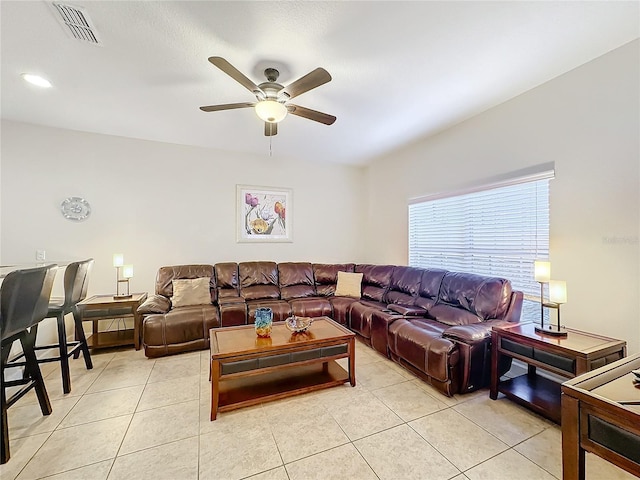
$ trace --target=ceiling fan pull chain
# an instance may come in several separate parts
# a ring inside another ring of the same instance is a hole
[[[272,157],[272,143],[273,135],[269,136],[269,156]]]

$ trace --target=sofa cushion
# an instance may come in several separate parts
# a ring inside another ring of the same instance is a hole
[[[424,269],[421,277],[418,297],[415,301],[415,305],[427,310],[434,306],[437,301],[443,279],[447,271],[440,269]]]
[[[218,298],[229,297],[239,297],[238,264],[231,262],[216,263],[214,267],[215,272],[216,284]]]
[[[337,283],[334,296],[340,296],[360,298],[362,285],[363,273],[353,273],[341,271],[337,273]]]
[[[211,304],[211,297],[209,287],[210,281],[210,277],[204,277],[195,279],[175,279],[172,281],[173,293],[171,300],[173,308],[190,306],[195,305],[204,305]]]
[[[148,297],[143,303],[139,308],[138,306],[137,312],[144,315],[148,314],[161,313],[167,313],[171,307],[171,303],[169,299],[161,295],[154,294]]]
[[[283,300],[271,299],[263,299],[247,302],[247,321],[251,324],[255,323],[255,313],[258,308],[271,308],[273,315],[273,321],[282,321],[291,316],[291,307],[289,303]]]
[[[390,288],[387,293],[386,300],[387,304],[396,304],[410,306],[414,305],[416,299],[419,293],[420,286],[422,275],[424,270],[416,267],[396,266],[392,272]]]
[[[311,263],[295,262],[278,263],[278,276],[281,298],[287,300],[298,298],[302,298],[315,296],[316,292],[313,274],[313,269]]]
[[[280,299],[280,292],[278,284],[278,275],[277,264],[274,262],[241,262],[238,266],[241,296],[247,300],[270,299]]]
[[[446,325],[452,326],[463,325],[467,325],[479,323],[483,321],[479,316],[462,308],[443,304],[437,304],[428,311],[428,316]]]
[[[362,294],[362,298],[382,302],[384,301],[385,295],[391,283],[391,277],[394,267],[390,265],[368,265],[356,265],[355,271],[359,273],[363,273]]]
[[[291,307],[292,314],[298,316],[318,317],[323,316],[327,316],[331,317],[332,313],[332,307],[329,299],[322,297],[310,297],[306,298],[300,298],[287,300]]]
[[[210,286],[211,302],[217,301],[217,294],[215,280],[214,269],[213,265],[205,264],[194,264],[192,265],[186,265],[164,266],[159,268],[156,278],[156,294],[162,295],[168,298],[173,296],[173,286],[172,281],[175,279],[193,279],[206,277],[210,277]]]
[[[317,295],[322,296],[330,296],[334,295],[337,282],[337,275],[339,271],[348,272],[353,272],[355,265],[353,264],[313,264],[312,267]]]
[[[508,280],[502,278],[488,277],[466,273],[448,272],[443,278],[440,292],[439,303],[466,310],[478,316],[481,321],[492,318],[503,318],[508,308],[512,293],[511,284]],[[432,313],[433,309],[429,309],[430,313],[435,317]]]

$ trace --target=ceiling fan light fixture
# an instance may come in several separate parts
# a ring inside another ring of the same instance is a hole
[[[33,85],[43,88],[49,88],[53,85],[45,78],[34,74],[24,73],[20,76],[27,82]]]
[[[273,100],[265,100],[258,102],[255,106],[255,111],[258,117],[264,121],[270,123],[277,123],[283,120],[287,116],[288,111],[285,105]]]

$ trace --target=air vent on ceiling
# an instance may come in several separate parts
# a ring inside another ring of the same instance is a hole
[[[57,17],[65,30],[70,36],[78,40],[90,43],[96,45],[101,45],[97,32],[84,8],[58,3],[51,3],[57,13]]]

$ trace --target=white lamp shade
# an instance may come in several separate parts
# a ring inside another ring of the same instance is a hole
[[[539,282],[546,283],[550,281],[550,268],[551,270],[550,262],[546,261],[540,261],[536,260],[534,263],[534,276],[536,281]]]
[[[124,259],[123,254],[113,254],[113,266],[116,267],[122,267],[124,262]]]
[[[270,123],[277,123],[283,120],[286,116],[288,112],[286,106],[283,104],[273,100],[265,100],[257,103],[255,106],[256,115],[264,121]]]
[[[129,278],[133,277],[133,265],[124,265],[123,268],[123,274],[122,272],[123,278]]]
[[[563,304],[567,302],[567,295],[566,282],[564,281],[551,280],[549,283],[549,300],[554,303]]]

